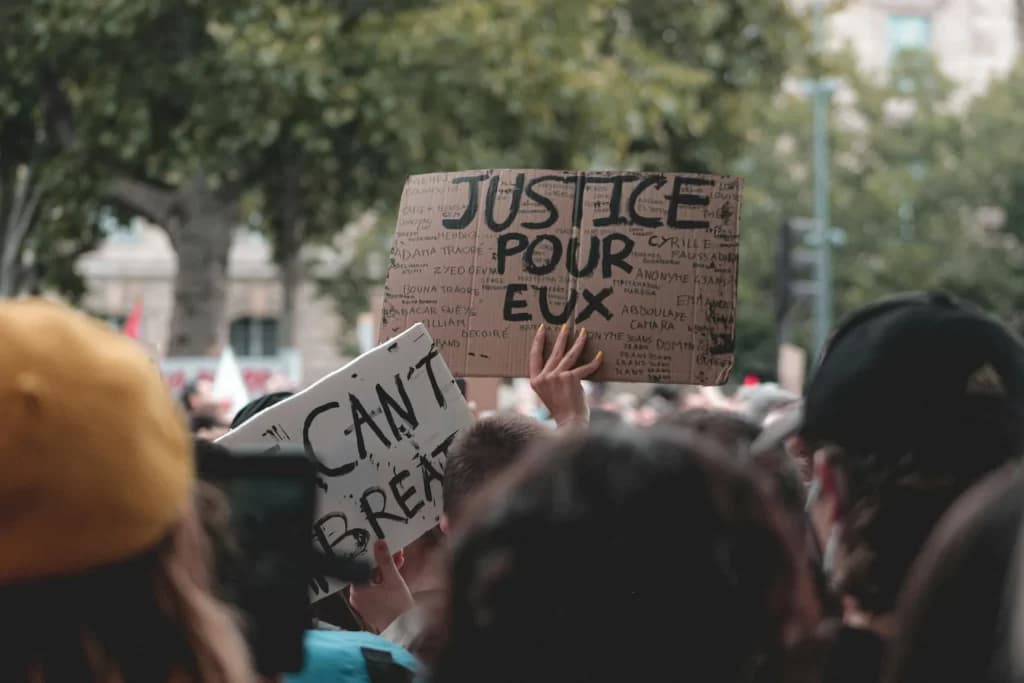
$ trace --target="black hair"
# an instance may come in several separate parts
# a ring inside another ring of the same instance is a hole
[[[441,650],[435,670],[435,681],[547,682],[663,680],[693,676],[710,681],[750,681],[760,665],[783,654],[784,633],[810,628],[817,618],[810,585],[805,566],[780,512],[747,472],[721,454],[714,443],[675,429],[639,431],[624,429],[572,436],[543,448],[510,473],[500,494],[472,516],[478,524],[457,542],[454,552],[447,617],[449,638]]]
[[[1012,618],[1020,593],[1019,539],[1024,512],[1024,479],[1019,471],[998,471],[963,496],[950,510],[929,541],[913,568],[897,612],[898,626],[889,659],[885,680],[894,683],[929,683],[933,681],[1010,681],[1011,655],[1017,649],[1013,640]]]
[[[193,434],[197,433],[202,430],[209,429],[213,429],[221,427],[225,427],[221,420],[214,415],[203,412],[194,414],[189,419],[190,429]]]
[[[232,429],[236,428],[249,419],[266,409],[294,395],[292,392],[283,391],[267,394],[251,401],[238,411],[234,417],[230,425]]]

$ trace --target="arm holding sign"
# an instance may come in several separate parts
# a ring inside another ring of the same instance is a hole
[[[569,349],[565,350],[569,342],[568,326],[562,326],[549,356],[545,362],[546,333],[543,324],[537,330],[529,355],[529,366],[531,386],[548,410],[560,429],[570,429],[586,425],[590,419],[582,380],[590,376],[599,368],[604,354],[600,351],[589,363],[575,368],[585,346],[587,338],[586,328],[582,328]]]

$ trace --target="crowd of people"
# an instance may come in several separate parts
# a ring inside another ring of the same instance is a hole
[[[722,683],[923,683],[927,681],[1016,681],[1024,674],[1024,481],[1016,461],[1024,449],[1024,344],[998,320],[942,292],[895,296],[855,313],[835,330],[801,397],[772,388],[743,389],[725,406],[691,390],[658,390],[642,417],[623,418],[608,393],[583,387],[602,359],[579,365],[586,334],[570,340],[564,327],[551,345],[540,329],[529,353],[530,383],[551,422],[509,412],[480,417],[451,447],[444,473],[441,524],[404,549],[373,544],[373,576],[317,604],[306,636],[304,669],[297,672],[256,672],[240,618],[211,582],[213,540],[195,476],[196,438],[244,421],[289,394],[259,398],[230,420],[189,426],[150,360],[132,341],[60,305],[34,300],[0,302],[0,569],[0,680],[201,683],[360,681],[551,682],[683,680]],[[205,400],[199,387],[184,404]]]

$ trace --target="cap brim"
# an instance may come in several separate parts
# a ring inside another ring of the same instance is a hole
[[[802,404],[796,404],[762,430],[751,446],[751,453],[756,454],[774,450],[784,445],[785,441],[798,433],[803,423],[804,413]]]

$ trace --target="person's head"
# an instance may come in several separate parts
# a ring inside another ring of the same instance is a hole
[[[1024,558],[1021,533],[1024,516],[1024,478],[1020,471],[999,470],[963,495],[947,512],[915,562],[898,603],[896,637],[891,647],[886,681],[893,683],[930,683],[934,681],[974,682],[1019,681],[1021,671],[1014,666],[1021,653],[1019,633],[1014,633],[1022,599],[1021,571]]]
[[[200,377],[187,383],[182,391],[181,398],[185,411],[190,414],[195,411],[206,410],[212,401],[213,381],[206,377]]]
[[[5,473],[0,482],[0,627],[5,639],[0,665],[0,679],[18,681],[107,681],[136,680],[201,682],[246,680],[250,674],[245,644],[227,609],[210,595],[203,532],[196,518],[192,498],[195,481],[192,448],[183,416],[168,394],[157,369],[132,341],[63,306],[34,299],[0,304],[0,465]]]
[[[215,415],[207,413],[200,412],[192,414],[189,419],[190,429],[191,433],[198,438],[206,440],[214,440],[225,434],[230,430],[229,426],[225,424]]]
[[[230,424],[230,428],[234,429],[263,411],[289,398],[294,395],[292,392],[284,391],[266,394],[251,401],[240,409],[233,418]]]
[[[765,495],[752,476],[720,452],[715,443],[679,429],[623,430],[576,435],[549,444],[511,471],[454,546],[447,617],[448,638],[437,660],[435,678],[439,681],[592,681],[659,680],[690,675],[705,681],[748,681],[760,664],[775,659],[812,629],[818,616],[808,572],[778,508]]]
[[[443,480],[444,515],[441,526],[446,532],[452,523],[456,523],[466,500],[511,465],[519,460],[536,441],[550,434],[549,429],[535,419],[511,413],[503,413],[478,420],[470,427],[462,431],[449,450]]]
[[[759,425],[738,413],[718,409],[696,408],[681,411],[665,417],[658,424],[690,429],[697,433],[720,443],[729,450],[746,454],[761,432]]]
[[[943,294],[915,294],[888,299],[852,315],[834,334],[807,389],[799,435],[815,456],[810,510],[837,588],[863,612],[884,615],[892,609],[910,566],[940,516],[965,489],[1002,464],[1019,456],[1024,446],[1024,346],[996,320]]]
[[[793,520],[797,530],[805,529],[805,493],[796,462],[781,448],[754,452],[753,445],[759,438],[762,431],[758,424],[742,414],[720,409],[690,409],[672,415],[662,420],[661,425],[688,429],[703,437],[713,440],[720,445],[725,453],[742,465],[750,465],[770,480],[773,490]]]

